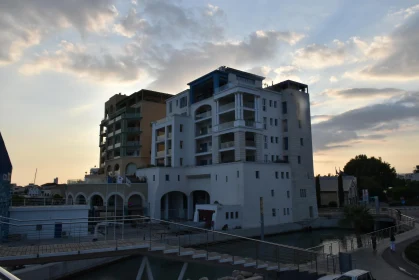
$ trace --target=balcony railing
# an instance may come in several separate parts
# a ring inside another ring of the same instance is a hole
[[[158,151],[156,154],[157,157],[164,157],[165,155],[165,151],[164,150],[162,151]]]
[[[139,146],[140,144],[140,142],[138,141],[127,141],[126,144],[126,146]]]
[[[236,108],[235,107],[235,103],[233,102],[231,103],[230,103],[223,105],[219,106],[219,113],[232,109]]]
[[[244,102],[243,105],[243,107],[253,109],[255,108],[255,103],[253,102]]]
[[[139,156],[140,154],[141,153],[137,150],[133,151],[128,151],[126,152],[126,156]]]
[[[171,155],[172,153],[172,149],[168,149],[167,151],[167,155]]]
[[[207,127],[205,128],[203,128],[198,131],[197,130],[196,137],[197,137],[206,135],[210,133],[211,132],[211,128]]]
[[[127,132],[141,132],[141,128],[139,127],[128,127],[124,130]]]
[[[254,84],[252,84],[244,82],[237,81],[235,82],[231,82],[224,85],[218,88],[215,88],[214,93],[214,94],[218,94],[228,89],[233,88],[237,86],[243,86],[255,88],[259,88]]]
[[[157,141],[164,141],[166,137],[166,135],[165,134],[157,136]]]
[[[172,137],[172,133],[168,133],[167,139],[171,139]]]
[[[256,156],[252,155],[250,156],[246,156],[246,161],[251,162],[255,162],[256,160]]]
[[[195,118],[197,120],[203,119],[204,118],[211,117],[212,113],[212,111],[206,111],[208,112],[204,112],[196,115]]]
[[[230,142],[226,142],[220,143],[220,149],[224,149],[234,147],[234,141],[228,141]]]
[[[245,126],[248,127],[256,127],[256,125],[255,121],[251,120],[245,120]]]
[[[246,147],[256,147],[256,145],[255,141],[247,140],[246,143]]]
[[[234,121],[230,121],[230,122],[221,123],[218,125],[218,129],[220,130],[229,128],[234,127]]]
[[[196,153],[201,153],[212,152],[212,147],[208,147],[208,146],[206,147],[198,147],[198,150],[197,148]]]
[[[126,113],[125,115],[124,113],[124,118],[130,118],[130,119],[134,118],[136,119],[141,118],[141,114],[139,113]]]

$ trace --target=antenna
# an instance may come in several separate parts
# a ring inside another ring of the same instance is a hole
[[[36,170],[34,180],[34,185],[35,185],[37,173],[37,167]]]

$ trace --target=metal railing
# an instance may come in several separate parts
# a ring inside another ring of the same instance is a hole
[[[229,110],[233,109],[235,108],[235,104],[236,103],[232,102],[224,105],[219,106],[219,113]]]
[[[64,255],[79,255],[81,260],[83,254],[98,252],[112,252],[134,246],[143,246],[149,250],[160,251],[164,254],[172,254],[177,258],[184,254],[197,256],[207,261],[216,260],[227,263],[239,269],[241,265],[253,266],[257,269],[311,271],[319,273],[336,273],[340,271],[338,257],[330,254],[239,236],[228,232],[216,231],[190,225],[140,216],[114,216],[110,217],[100,217],[27,221],[0,217],[0,225],[7,228],[8,234],[3,235],[1,241],[7,250],[2,252],[1,259],[7,258],[14,259],[18,258],[28,263],[28,260],[51,256],[51,254]],[[66,246],[53,246],[56,244],[66,244]],[[4,255],[7,251],[11,255]],[[201,223],[204,227],[207,223]]]
[[[228,122],[221,123],[218,125],[218,129],[220,130],[229,128],[234,127],[234,121],[232,121]]]
[[[162,135],[158,135],[157,137],[157,141],[164,141],[166,137],[166,135],[164,134]]]
[[[19,280],[21,279],[17,277],[6,270],[4,268],[0,267],[0,279],[3,280]]]
[[[18,206],[37,206],[58,205],[65,205],[66,203],[66,199],[62,198],[42,197],[44,198],[12,198],[11,201],[11,205],[9,205],[13,207]]]
[[[229,142],[224,142],[220,143],[220,149],[224,149],[234,147],[234,141],[227,141]]]
[[[253,102],[243,102],[243,107],[246,108],[255,109],[255,103]]]
[[[199,120],[204,118],[211,117],[212,115],[212,111],[208,111],[198,114],[196,114],[195,119],[195,120]]]
[[[164,150],[162,151],[158,151],[156,154],[157,157],[164,157],[165,155],[165,151]]]
[[[256,147],[256,142],[254,141],[246,140],[245,145],[246,143],[246,147]]]

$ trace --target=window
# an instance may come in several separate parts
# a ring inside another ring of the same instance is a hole
[[[230,218],[233,219],[234,219],[234,212],[230,212]]]
[[[236,211],[235,214],[235,218],[238,219],[239,215],[238,211]]]
[[[270,123],[271,127],[273,124],[273,120],[274,119],[270,118]]]
[[[217,182],[218,176],[218,175],[215,175],[215,179]]]
[[[278,119],[274,119],[274,122],[275,126],[278,126]]]
[[[277,170],[275,173],[275,178],[278,179],[279,177],[279,172]]]
[[[300,138],[300,145],[303,146],[304,146],[303,139],[304,138]]]
[[[284,172],[281,172],[281,179],[284,179]]]
[[[279,161],[279,155],[276,156],[276,161]]]
[[[306,197],[306,189],[300,189],[300,197]]]
[[[165,176],[166,181],[169,181],[169,175],[167,173]]]
[[[271,161],[274,162],[274,155],[271,155]]]
[[[283,214],[285,217],[286,213],[286,208],[283,208]]]
[[[229,213],[227,212],[226,211],[225,216],[226,220],[230,219],[229,218]]]
[[[264,136],[264,148],[267,149],[268,147],[268,137],[266,136]]]
[[[180,181],[180,175],[178,175],[178,181]]]
[[[274,101],[273,105],[274,103],[274,108],[277,108],[277,101]]]
[[[255,171],[255,176],[258,180],[259,178],[259,171]]]
[[[283,140],[283,148],[284,150],[288,150],[288,137],[284,137]]]
[[[153,175],[153,181],[155,181],[155,175]]]
[[[287,191],[287,198],[290,198],[290,191]]]
[[[275,194],[273,188],[271,191],[271,195],[273,198]]]
[[[187,98],[185,95],[184,97],[180,98],[180,108],[186,107],[188,102],[187,103]]]
[[[172,102],[169,102],[169,113],[172,113]]]
[[[274,143],[274,138],[275,137],[271,136],[271,143]]]
[[[284,156],[283,158],[286,163],[288,163],[289,158],[287,157],[289,156]]]
[[[181,141],[179,142],[180,148],[181,149],[183,149],[183,141]]]
[[[237,171],[237,178],[239,178],[239,171]]]
[[[228,176],[226,176],[226,182],[228,182]]]
[[[287,114],[287,102],[282,102],[282,112],[283,114]]]
[[[290,212],[288,207],[287,210],[287,215],[290,215]]]
[[[279,137],[275,137],[275,143],[277,143],[278,145],[279,141]]]
[[[298,156],[298,164],[301,164],[301,156]]]
[[[262,110],[265,111],[266,111],[266,99],[262,99]]]
[[[268,160],[268,155],[264,155],[264,162],[267,162]]]
[[[302,128],[302,124],[301,120],[298,120],[298,124],[299,128]]]
[[[272,100],[269,100],[269,107],[272,107]]]
[[[180,163],[180,166],[183,166],[183,158],[181,158],[179,159]]]
[[[286,172],[286,178],[289,179],[289,172]]]
[[[309,206],[309,214],[310,218],[313,218],[314,214],[313,216],[313,206]],[[368,279],[370,278],[366,278],[364,279]]]
[[[274,208],[272,208],[272,216],[275,217],[276,215],[276,209]]]
[[[263,117],[264,130],[265,129],[267,129],[267,117]]]
[[[178,104],[179,100],[177,98],[176,103],[176,107],[178,107]]]
[[[287,119],[283,119],[285,120],[282,120],[283,132],[288,132],[288,124]]]
[[[183,124],[180,124],[180,132],[183,132]]]

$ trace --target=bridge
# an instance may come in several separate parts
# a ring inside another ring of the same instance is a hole
[[[332,243],[308,249],[298,248],[240,236],[227,232],[214,231],[183,224],[165,221],[142,216],[114,216],[116,217],[98,218],[93,217],[83,220],[79,219],[39,220],[24,221],[1,217],[0,221],[2,228],[8,228],[9,234],[3,237],[0,249],[0,266],[15,266],[115,256],[143,255],[143,260],[139,267],[137,279],[141,279],[146,272],[149,280],[153,278],[148,259],[150,256],[182,262],[183,266],[177,278],[182,280],[189,263],[201,263],[211,266],[222,266],[234,269],[255,272],[271,277],[277,277],[283,275],[290,275],[291,279],[302,273],[312,277],[307,279],[317,279],[318,275],[340,273],[339,257],[338,252],[352,252],[359,247],[359,238],[349,238],[341,243]],[[387,215],[397,220],[396,226],[376,232],[378,242],[387,238],[391,232],[402,232],[414,229],[415,220],[405,215],[399,215],[395,211],[389,210]],[[371,234],[361,236],[362,246],[370,246]]]

